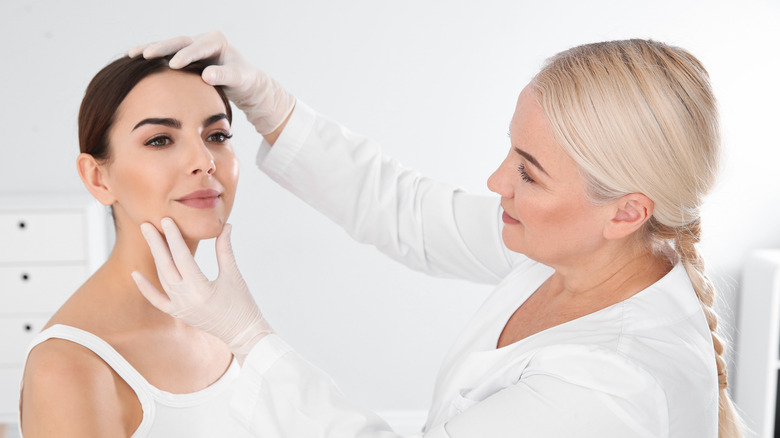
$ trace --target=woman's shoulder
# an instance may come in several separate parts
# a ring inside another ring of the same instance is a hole
[[[636,322],[639,330],[649,323],[655,326],[673,324],[680,320],[688,319],[693,315],[703,314],[703,310],[684,267],[678,263],[663,277],[639,293],[624,301],[624,310],[630,322]]]
[[[641,394],[652,399],[652,403],[658,406],[667,404],[662,386],[653,374],[641,364],[609,347],[593,344],[558,344],[541,348],[534,352],[522,374],[524,379],[542,376],[555,379],[572,385],[590,388],[597,391],[612,394]]]
[[[36,399],[69,400],[84,398],[86,402],[102,399],[97,392],[104,392],[113,386],[115,371],[89,345],[101,338],[96,326],[101,321],[101,314],[92,310],[88,305],[91,287],[89,279],[63,304],[51,318],[42,331],[33,339],[26,358],[23,379],[24,394]]]
[[[29,352],[24,371],[21,401],[22,425],[27,436],[34,436],[28,432],[51,430],[63,435],[91,436],[80,434],[87,432],[91,434],[97,432],[113,434],[112,430],[126,421],[121,401],[128,391],[132,391],[112,369],[109,365],[87,347],[68,340],[52,338],[39,343]],[[99,418],[91,418],[84,412],[100,412]],[[117,429],[123,433],[125,429]]]
[[[684,268],[678,264],[663,278],[640,293],[621,304],[622,321],[619,346],[621,353],[634,357],[642,357],[653,362],[660,356],[664,357],[664,362],[655,365],[666,368],[681,364],[688,367],[712,362],[713,350],[710,330],[705,317],[704,312]],[[671,363],[664,363],[667,359]]]
[[[32,348],[27,358],[24,377],[24,381],[45,382],[52,385],[48,388],[55,390],[61,386],[71,386],[89,389],[95,383],[99,383],[111,377],[111,367],[88,348],[78,343],[66,339],[51,338],[43,341]],[[31,388],[25,384],[25,390]]]

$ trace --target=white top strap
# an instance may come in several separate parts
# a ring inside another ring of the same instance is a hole
[[[152,426],[151,421],[154,417],[155,405],[153,394],[150,390],[151,386],[137,370],[110,345],[106,341],[91,333],[71,326],[56,324],[42,331],[33,339],[28,348],[26,358],[34,347],[49,339],[63,339],[84,346],[96,354],[112,368],[131,388],[135,393],[141,404],[144,415],[141,424],[132,436],[144,436],[145,432]]]

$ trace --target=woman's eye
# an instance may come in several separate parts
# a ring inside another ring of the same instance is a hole
[[[161,147],[169,145],[173,142],[172,141],[169,137],[165,136],[158,136],[149,140],[144,144],[148,146]]]
[[[518,170],[520,174],[522,179],[526,182],[531,183],[535,182],[534,181],[527,173],[525,169],[525,165],[521,163],[518,167]]]
[[[231,138],[232,138],[232,134],[222,133],[224,132],[219,132],[211,135],[207,137],[207,141],[211,142],[224,143]]]

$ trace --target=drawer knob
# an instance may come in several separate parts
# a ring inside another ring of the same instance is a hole
[[[33,328],[31,324],[25,324],[24,329],[28,332],[32,331]]]
[[[24,281],[28,281],[29,279],[29,274],[25,273],[22,273],[21,278]]]
[[[18,223],[18,227],[21,229],[25,229],[26,227],[26,222],[24,221],[19,221]]]

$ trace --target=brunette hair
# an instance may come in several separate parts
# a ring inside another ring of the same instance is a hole
[[[720,136],[717,106],[707,72],[699,60],[685,50],[654,41],[635,39],[589,44],[573,48],[552,57],[532,81],[534,90],[555,138],[567,154],[575,160],[586,183],[590,199],[596,203],[609,203],[629,193],[643,193],[654,202],[654,213],[637,236],[656,251],[671,252],[684,266],[702,307],[711,332],[719,386],[719,437],[724,438],[743,437],[741,421],[728,395],[724,344],[717,332],[718,318],[713,306],[716,292],[704,269],[704,262],[697,245],[701,235],[701,206],[704,198],[716,181],[720,153]]]
[[[128,94],[143,79],[153,74],[169,70],[170,56],[150,59],[122,57],[109,64],[97,73],[88,86],[81,104],[78,119],[78,131],[80,151],[103,161],[108,160],[111,155],[108,140],[110,130],[114,122],[117,109]],[[194,62],[178,71],[200,75],[208,65],[204,62]],[[229,101],[221,87],[217,86],[215,89],[224,103],[228,121],[232,124],[232,113]]]

